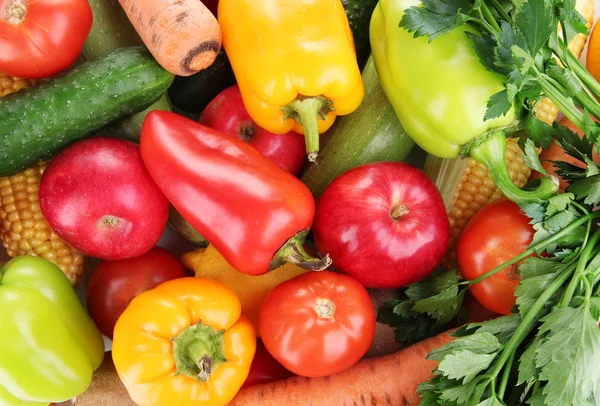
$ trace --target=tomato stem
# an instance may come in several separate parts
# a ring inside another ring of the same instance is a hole
[[[3,19],[9,24],[14,25],[18,25],[22,23],[26,16],[28,8],[26,0],[8,0],[4,8]]]
[[[576,228],[593,218],[600,217],[600,212],[594,212],[580,218],[558,232],[547,238],[531,246],[521,254],[502,264],[488,272],[473,280],[468,282],[469,286],[471,286],[482,281],[491,276],[501,271],[507,267],[516,263],[524,259],[530,255],[544,248],[548,245],[558,240]]]

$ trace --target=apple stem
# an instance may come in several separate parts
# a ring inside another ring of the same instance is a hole
[[[324,298],[317,298],[314,308],[319,318],[334,319],[336,308],[335,304],[331,300]]]
[[[3,19],[9,24],[14,25],[18,25],[22,23],[26,16],[28,8],[26,0],[8,0],[4,8]]]
[[[275,269],[283,265],[288,262],[292,263],[302,268],[314,271],[320,271],[324,270],[330,266],[332,262],[328,255],[323,258],[315,258],[309,255],[304,249],[303,244],[305,239],[308,234],[309,230],[303,230],[292,237],[278,250],[270,264],[270,271]]]
[[[390,215],[393,218],[391,219],[397,220],[410,212],[407,207],[403,205],[399,205],[392,211]]]

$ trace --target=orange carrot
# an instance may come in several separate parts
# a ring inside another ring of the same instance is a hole
[[[214,61],[221,48],[221,32],[220,27],[216,19],[209,9],[199,0],[119,0],[128,17],[146,46],[163,68],[176,75],[183,76],[189,76],[211,65]]]
[[[419,384],[431,378],[437,362],[425,360],[429,352],[444,345],[453,339],[447,332],[408,347],[390,355],[363,360],[344,372],[324,378],[293,377],[286,380],[261,385],[257,385],[241,390],[229,406],[342,406],[357,405],[417,406],[420,398],[416,391]]]

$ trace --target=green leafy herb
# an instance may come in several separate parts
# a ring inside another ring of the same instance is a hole
[[[415,37],[427,36],[431,42],[438,36],[448,32],[462,23],[461,15],[467,15],[472,10],[473,5],[470,1],[464,0],[423,0],[421,6],[408,8],[405,13],[399,26],[407,28],[410,32],[414,32]]]

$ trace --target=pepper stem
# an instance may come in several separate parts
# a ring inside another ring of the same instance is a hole
[[[310,230],[305,230],[298,233],[288,240],[276,253],[270,265],[269,271],[273,270],[288,262],[292,263],[302,268],[314,271],[320,271],[324,270],[330,266],[332,262],[328,255],[323,258],[315,258],[311,256],[304,250],[303,243]]]
[[[308,98],[300,97],[283,107],[284,118],[287,119],[291,118],[302,125],[304,130],[306,149],[309,162],[315,162],[319,151],[320,137],[318,129],[318,119],[325,120],[329,112],[334,111],[333,102],[325,97],[309,97]]]
[[[470,147],[469,153],[472,158],[484,165],[490,174],[495,184],[505,197],[518,204],[525,203],[532,203],[547,199],[557,193],[559,189],[559,183],[555,176],[544,176],[538,188],[532,191],[524,191],[515,186],[509,174],[505,159],[506,139],[504,133],[499,131],[494,133]]]
[[[187,327],[176,337],[171,339],[173,343],[173,356],[175,361],[176,371],[176,375],[182,374],[202,382],[206,382],[210,377],[213,371],[227,361],[224,354],[224,344],[223,335],[224,331],[217,331],[212,327],[203,325],[200,319],[195,325]]]

